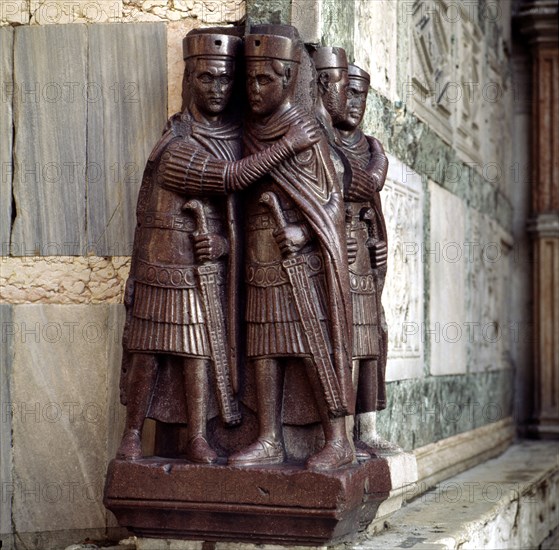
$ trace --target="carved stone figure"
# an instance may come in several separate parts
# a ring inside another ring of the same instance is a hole
[[[329,142],[334,148],[341,145],[340,137],[336,128],[338,124],[344,120],[346,111],[348,81],[348,65],[346,53],[343,48],[326,46],[319,48],[314,52],[312,57],[317,73],[317,94],[316,111],[317,117],[327,134]]]
[[[229,463],[236,465],[273,464],[284,462],[285,456],[282,435],[281,414],[284,365],[287,360],[298,357],[312,387],[325,436],[325,446],[307,460],[307,467],[317,469],[334,469],[353,461],[354,454],[345,432],[345,416],[353,413],[353,394],[350,369],[351,317],[344,232],[344,207],[342,194],[330,159],[327,140],[323,137],[312,148],[279,164],[258,182],[257,193],[253,190],[243,198],[246,205],[246,308],[247,357],[253,364],[256,382],[259,435],[252,445],[229,457]],[[308,113],[293,103],[293,93],[301,52],[299,43],[286,37],[260,34],[245,36],[248,101],[251,113],[244,130],[246,152],[255,154],[274,146],[293,127],[312,120]]]
[[[365,112],[370,77],[367,72],[354,65],[349,65],[349,82],[347,90],[347,107],[342,118],[335,121],[341,140],[341,149],[350,166],[351,176],[344,192],[346,202],[350,281],[353,310],[353,339],[354,379],[357,383],[357,395],[356,412],[359,416],[355,430],[360,432],[355,442],[359,458],[366,458],[372,451],[367,444],[377,447],[387,446],[379,437],[374,435],[374,416],[364,414],[386,408],[385,375],[387,352],[387,329],[381,299],[386,273],[387,259],[387,233],[379,194],[384,184],[388,167],[388,161],[381,144],[376,138],[364,135],[359,128]]]
[[[359,373],[357,406],[360,413],[381,409],[386,343],[377,326],[386,260],[386,236],[378,194],[386,174],[386,159],[378,142],[359,131],[367,88],[360,88],[366,73],[354,72],[350,82],[344,50],[328,47],[315,53],[318,71],[318,118],[310,112],[314,99],[314,68],[294,26],[260,25],[247,34],[242,27],[202,29],[190,32],[184,40],[185,69],[182,112],[172,116],[149,158],[138,197],[137,222],[131,268],[125,296],[126,314],[121,375],[121,401],[127,406],[125,431],[116,458],[109,464],[103,502],[122,525],[139,537],[301,545],[322,545],[345,541],[371,523],[380,505],[394,490],[387,457],[370,453],[358,462],[347,430],[357,402],[351,362]],[[158,420],[155,456],[143,457],[141,434],[146,417]],[[235,78],[243,39],[246,65],[246,99]],[[238,116],[248,111],[242,130]]]
[[[137,459],[141,457],[141,429],[146,416],[173,423],[188,424],[187,460],[199,463],[215,463],[218,457],[207,441],[206,428],[209,399],[215,396],[223,421],[231,426],[241,421],[236,398],[238,347],[238,223],[234,197],[226,194],[243,188],[270,170],[272,166],[316,143],[315,126],[309,123],[294,129],[262,154],[236,161],[240,156],[240,126],[227,111],[234,85],[235,61],[242,39],[232,35],[192,32],[184,40],[186,95],[185,111],[171,118],[165,131],[149,158],[138,200],[136,232],[131,271],[126,290],[127,322],[123,344],[125,349],[122,380],[123,401],[127,406],[126,428],[118,453],[118,458]]]

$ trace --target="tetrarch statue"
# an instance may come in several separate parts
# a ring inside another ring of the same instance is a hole
[[[365,111],[369,74],[348,62],[344,49],[333,47],[309,48],[310,56],[293,26],[265,25],[249,28],[216,28],[191,31],[184,40],[185,69],[182,112],[171,117],[147,163],[137,205],[137,223],[130,275],[125,292],[126,319],[121,377],[121,401],[127,406],[124,433],[116,458],[110,463],[104,501],[120,522],[138,536],[299,544],[323,544],[344,539],[367,526],[391,489],[388,466],[368,415],[385,408],[386,326],[380,297],[386,276],[387,238],[380,197],[389,164],[381,144],[358,129]],[[180,427],[183,440],[163,456],[148,450],[142,432],[146,418],[155,419],[164,438],[164,426]],[[317,99],[315,111],[300,104],[301,89]],[[301,427],[296,436],[285,437],[287,424]]]

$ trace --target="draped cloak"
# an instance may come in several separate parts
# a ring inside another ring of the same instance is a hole
[[[365,332],[369,332],[368,337],[377,339],[376,363],[367,362],[361,363],[358,383],[356,410],[357,414],[385,409],[386,405],[385,373],[386,369],[388,340],[386,321],[381,299],[386,273],[386,266],[375,268],[371,263],[366,270],[371,274],[374,290],[375,304],[367,305],[365,296],[360,296],[353,291],[353,279],[350,283],[352,287],[354,321],[354,357],[372,357],[370,345],[360,346],[359,340],[363,341],[367,339]],[[356,185],[352,186],[353,181],[345,188],[346,201],[350,207],[355,206],[355,210],[360,210],[362,206],[370,208],[373,216],[367,223],[370,237],[387,243],[387,231],[381,203],[380,190],[372,179],[366,182],[368,189]],[[376,139],[365,135],[361,130],[357,130],[348,136],[341,135],[341,149],[353,170],[361,173],[370,164],[373,153],[373,146],[378,143]],[[388,162],[385,155],[378,156],[374,167],[375,175],[383,186]],[[378,317],[371,323],[370,314]],[[364,246],[364,242],[358,242],[358,246]],[[355,340],[361,332],[363,335]]]
[[[351,341],[352,322],[347,263],[347,251],[344,233],[345,212],[342,194],[329,153],[327,140],[323,137],[313,147],[286,160],[271,171],[269,179],[275,192],[293,204],[298,213],[310,228],[318,244],[324,272],[326,302],[325,306],[334,368],[339,385],[345,414],[353,414],[354,397],[351,379]],[[244,134],[245,155],[253,154],[269,147],[279,140],[293,124],[299,124],[310,119],[310,115],[299,106],[293,106],[282,112],[274,114],[264,123],[253,119],[247,124]]]
[[[190,288],[170,289],[156,283],[147,286],[137,282],[139,278],[145,278],[146,271],[142,255],[151,255],[155,264],[166,264],[158,260],[157,238],[150,235],[149,211],[161,185],[157,173],[160,162],[170,144],[179,140],[190,146],[193,162],[198,149],[218,159],[233,161],[240,157],[240,125],[230,123],[208,126],[196,122],[187,110],[171,117],[161,138],[152,151],[145,168],[137,204],[137,224],[130,273],[125,299],[127,315],[123,338],[123,363],[121,371],[121,402],[126,406],[127,372],[131,352],[156,354],[159,358],[159,368],[152,401],[147,416],[164,422],[186,423],[186,391],[181,365],[173,357],[182,356],[210,357],[205,316],[193,273],[190,282]],[[230,361],[234,383],[239,361],[238,342],[238,297],[239,259],[238,226],[235,197],[224,193],[222,198],[201,197],[214,217],[220,214],[223,219],[213,221],[215,226],[224,229],[229,246],[225,280],[227,291],[226,315]],[[177,193],[176,199],[181,206],[189,198],[197,196],[185,189],[183,193]],[[182,224],[181,229],[185,244],[190,241],[194,228],[189,233]],[[211,417],[217,409],[214,391],[210,391]],[[185,272],[187,281],[193,265],[175,266],[184,268],[170,273]],[[180,343],[180,338],[172,333],[189,333],[186,345]],[[153,323],[150,318],[169,317],[166,323]],[[138,303],[138,289],[142,289],[144,305]],[[161,331],[160,326],[170,326],[170,330]],[[219,200],[224,208],[214,208]],[[176,299],[177,290],[183,293]],[[165,212],[160,217],[165,218]]]

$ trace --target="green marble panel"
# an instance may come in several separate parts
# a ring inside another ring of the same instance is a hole
[[[250,24],[291,24],[291,0],[247,0],[246,5],[247,18]]]
[[[513,376],[511,369],[486,373],[451,376],[428,377],[423,379],[407,380],[389,383],[387,388],[388,400],[387,409],[377,414],[378,431],[381,435],[401,446],[407,451],[504,419],[512,414]]]
[[[353,0],[324,0],[321,5],[322,11],[322,45],[337,46],[344,48],[350,63],[354,58],[354,44],[355,4]]]

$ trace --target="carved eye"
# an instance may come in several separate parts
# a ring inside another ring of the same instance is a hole
[[[201,82],[205,84],[209,84],[213,82],[213,80],[212,76],[206,73],[205,73],[199,76],[200,83]]]
[[[226,85],[230,84],[232,79],[228,76],[226,75],[222,75],[220,78],[220,82],[222,85]]]
[[[257,82],[261,85],[265,85],[269,84],[272,80],[270,77],[266,76],[258,76],[257,78]]]

